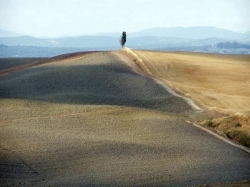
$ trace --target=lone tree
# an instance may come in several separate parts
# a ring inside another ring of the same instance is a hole
[[[124,31],[123,30],[122,35],[120,39],[120,43],[122,46],[123,48],[126,42],[126,32]]]

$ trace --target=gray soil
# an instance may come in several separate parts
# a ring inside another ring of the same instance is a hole
[[[47,58],[0,58],[0,71],[3,70],[10,68],[12,68],[18,66],[27,64],[39,61],[46,59]]]
[[[1,78],[0,86],[1,90],[0,94],[0,98],[4,99],[8,98],[21,99],[26,99],[43,101],[60,103],[83,104],[108,105],[131,106],[154,109],[172,112],[184,112],[190,110],[191,108],[185,101],[177,97],[175,97],[167,91],[155,81],[148,77],[140,75],[134,72],[123,62],[117,57],[110,53],[100,52],[92,55],[88,55],[84,59],[76,60],[64,66],[59,63],[46,65],[23,70],[6,76]]]
[[[162,86],[149,77],[137,74],[123,61],[115,55],[109,52],[98,52],[79,58],[71,58],[15,72],[0,78],[0,186],[157,186],[196,186],[206,184],[230,183],[245,180],[250,180],[250,154],[243,151],[226,143],[202,130],[184,121],[195,112],[183,99],[172,95]]]

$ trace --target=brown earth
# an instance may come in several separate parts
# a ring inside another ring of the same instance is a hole
[[[141,63],[138,59],[135,63],[147,74],[155,77],[163,81],[173,87],[177,91],[192,98],[201,105],[211,110],[214,110],[222,112],[229,112],[234,113],[239,112],[250,116],[250,55],[225,55],[213,54],[191,53],[174,53],[150,51],[133,51],[141,60]]]
[[[182,99],[174,96],[169,93],[153,79],[143,74],[135,73],[132,68],[128,67],[127,63],[113,52],[97,52],[97,53],[77,55],[37,65],[11,71],[0,78],[0,186],[196,186],[207,184],[230,183],[245,180],[250,180],[250,160],[249,154],[230,145],[187,123],[186,118],[196,112]]]
[[[185,97],[191,98],[202,108],[213,114],[214,115],[210,119],[198,121],[199,123],[213,129],[246,146],[250,147],[250,64],[250,55],[231,55],[209,54],[196,53],[170,52],[144,51],[132,51],[126,47],[122,52],[132,59],[134,64],[142,73],[160,80]]]

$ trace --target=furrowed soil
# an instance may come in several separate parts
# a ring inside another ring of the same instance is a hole
[[[153,79],[147,76],[136,72],[115,52],[96,52],[89,54],[73,54],[34,65],[14,69],[3,73],[0,82],[0,186],[7,186],[197,186],[205,184],[231,183],[250,179],[250,155],[246,152],[234,147],[195,127],[185,121],[191,116],[198,115],[194,109],[184,100],[169,93],[163,86]]]

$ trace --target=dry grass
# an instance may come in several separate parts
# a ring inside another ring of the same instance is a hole
[[[201,124],[215,129],[221,134],[225,134],[230,138],[244,145],[249,146],[250,128],[250,55],[227,55],[211,54],[189,53],[174,53],[150,51],[132,51],[128,49],[122,50],[133,60],[138,69],[139,69],[147,75],[157,78],[173,88],[176,92],[193,99],[198,104],[209,111],[215,113],[225,114],[227,117],[215,119],[213,122],[205,120]]]
[[[143,63],[150,72],[150,74],[162,80],[185,95],[189,96],[205,107],[213,110],[229,112],[240,112],[250,116],[250,55],[221,55],[209,54],[187,53],[171,53],[147,51],[134,51],[143,62]]]
[[[244,115],[238,114],[234,115],[232,115],[219,118],[214,118],[214,119],[209,122],[211,122],[209,126],[216,130],[218,132],[222,134],[224,134],[229,138],[245,146],[250,147],[250,118]],[[206,127],[207,125],[202,122]]]

